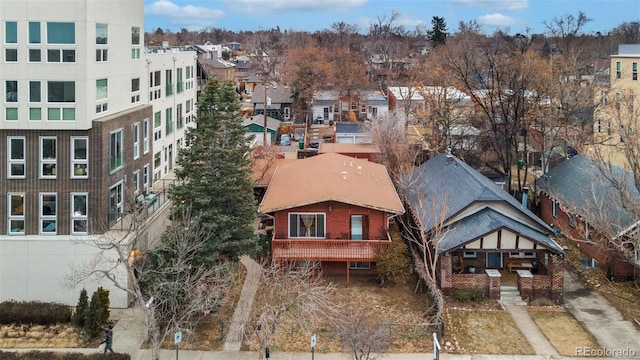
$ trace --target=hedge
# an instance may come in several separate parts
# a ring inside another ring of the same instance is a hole
[[[25,302],[9,301],[0,303],[0,324],[29,324],[50,325],[54,324],[67,323],[71,322],[72,310],[69,306],[57,303],[48,303],[36,301]]]

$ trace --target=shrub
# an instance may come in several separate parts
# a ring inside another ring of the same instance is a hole
[[[71,320],[71,308],[67,305],[56,303],[47,303],[36,301],[24,302],[9,301],[0,303],[0,323],[5,324],[31,324],[48,325],[64,323],[69,323]]]
[[[92,339],[97,338],[102,332],[103,327],[107,322],[109,318],[104,318],[104,313],[102,303],[102,299],[97,291],[92,294],[91,300],[87,309],[85,317],[84,331],[87,336]]]
[[[101,287],[100,286],[97,290],[98,295],[100,299],[100,307],[102,314],[101,313],[101,318],[106,322],[110,317],[110,313],[109,309],[110,305],[109,294],[109,290],[107,290]]]
[[[467,302],[471,301],[471,292],[465,289],[457,289],[455,293],[456,300],[463,303],[467,303]]]
[[[471,293],[471,301],[475,302],[476,303],[480,303],[484,302],[484,292],[482,288],[476,286],[472,292]]]
[[[387,280],[392,280],[401,276],[407,275],[409,271],[410,263],[407,246],[398,230],[394,229],[389,231],[392,241],[390,246],[377,252],[376,257],[376,270],[379,280],[383,283]]]
[[[78,302],[73,315],[73,320],[72,318],[74,324],[79,327],[83,327],[85,323],[85,318],[88,306],[88,297],[86,289],[83,288],[81,291]]]

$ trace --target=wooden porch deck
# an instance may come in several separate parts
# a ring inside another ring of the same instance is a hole
[[[315,261],[364,262],[368,262],[375,261],[376,252],[380,249],[386,248],[391,245],[391,241],[387,240],[341,240],[321,239],[317,240],[301,239],[272,239],[271,253],[273,261],[302,261],[311,260]]]

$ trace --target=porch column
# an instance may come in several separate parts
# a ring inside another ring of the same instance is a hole
[[[439,259],[440,273],[440,287],[444,295],[452,295],[454,291],[453,287],[451,255],[449,254],[442,254]]]
[[[350,277],[350,262],[346,262],[346,284],[349,285]]]
[[[550,290],[550,296],[553,301],[559,304],[563,303],[564,272],[564,256],[561,254],[557,255],[549,255],[549,264]]]

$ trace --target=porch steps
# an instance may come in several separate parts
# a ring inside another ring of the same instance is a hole
[[[504,305],[512,305],[523,306],[527,305],[527,302],[523,301],[517,286],[500,286],[500,303]]]

